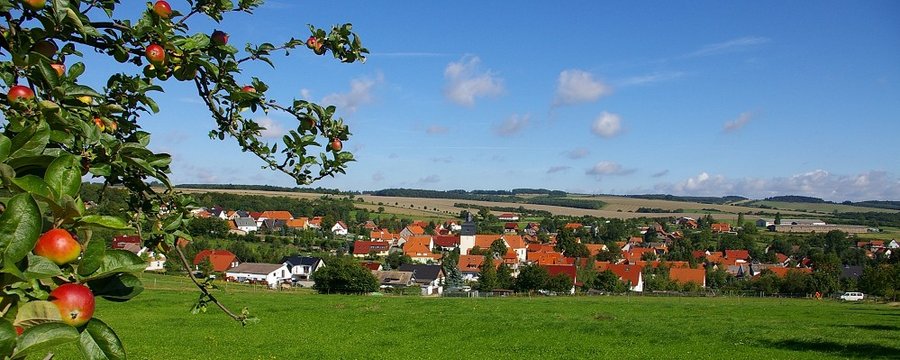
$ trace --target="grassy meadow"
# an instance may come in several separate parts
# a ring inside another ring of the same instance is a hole
[[[197,294],[189,289],[186,279],[145,274],[146,291],[128,303],[116,304],[99,300],[96,315],[116,329],[132,359],[232,359],[405,358],[606,358],[631,359],[676,358],[794,359],[895,358],[900,354],[900,308],[882,304],[857,304],[799,299],[715,298],[672,298],[629,296],[504,298],[483,299],[317,295],[306,290],[278,292],[231,284],[218,297],[233,308],[248,306],[261,322],[242,328],[215,309],[193,316],[188,311]],[[74,346],[68,345],[57,350],[57,359],[78,359]]]

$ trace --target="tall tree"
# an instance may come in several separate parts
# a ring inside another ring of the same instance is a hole
[[[514,279],[512,275],[512,272],[508,265],[504,263],[501,263],[498,268],[496,272],[497,276],[497,288],[508,290],[513,288],[514,283]]]
[[[478,290],[488,292],[498,287],[498,283],[497,270],[494,265],[492,255],[485,255],[481,270],[479,275],[478,286]]]

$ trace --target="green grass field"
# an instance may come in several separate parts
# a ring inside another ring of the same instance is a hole
[[[197,294],[187,289],[186,279],[144,274],[148,290],[132,301],[120,305],[100,300],[96,315],[117,330],[132,359],[305,359],[334,358],[592,358],[647,359],[664,358],[751,359],[897,358],[900,354],[900,308],[879,304],[858,304],[796,299],[718,298],[672,298],[629,296],[502,298],[484,299],[315,295],[307,291],[274,292],[233,285],[219,295],[231,307],[248,306],[262,322],[242,328],[215,309],[193,316],[188,311]],[[56,359],[78,359],[74,346],[59,348]]]

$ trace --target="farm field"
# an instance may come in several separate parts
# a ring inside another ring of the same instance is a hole
[[[841,204],[815,203],[805,203],[785,202],[761,200],[749,202],[756,205],[763,205],[772,207],[772,209],[758,209],[772,211],[778,210],[801,211],[812,213],[830,214],[835,211],[840,212],[876,212],[895,213],[900,212],[900,210],[885,209],[857,206]]]
[[[244,328],[212,308],[206,313],[191,315],[187,312],[196,296],[184,279],[144,274],[148,290],[130,302],[119,304],[99,300],[96,315],[116,329],[132,359],[434,358],[592,358],[642,359],[665,358],[740,358],[779,359],[896,358],[900,351],[900,308],[881,304],[857,304],[799,299],[716,298],[673,298],[628,296],[502,298],[483,299],[318,295],[305,291],[275,292],[234,285],[218,296],[233,308],[248,306],[262,321]],[[77,358],[74,346],[68,345],[56,353],[59,359]]]

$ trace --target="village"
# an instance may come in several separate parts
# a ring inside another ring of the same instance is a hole
[[[629,292],[659,291],[661,286],[644,286],[659,276],[670,283],[666,290],[701,292],[709,288],[710,277],[725,276],[738,281],[757,279],[764,273],[783,279],[796,275],[811,275],[818,266],[810,256],[796,257],[799,246],[795,245],[789,251],[779,252],[765,248],[766,257],[754,258],[749,249],[691,250],[688,259],[673,260],[669,250],[683,243],[685,234],[698,233],[704,220],[681,216],[670,223],[657,222],[637,228],[637,234],[608,243],[582,243],[582,238],[598,230],[578,222],[566,223],[554,232],[545,231],[538,222],[521,222],[519,214],[503,213],[495,216],[504,226],[501,234],[480,234],[471,214],[464,220],[450,220],[437,224],[414,220],[397,232],[381,228],[372,219],[355,225],[369,235],[354,234],[342,219],[323,230],[323,217],[295,217],[285,210],[254,212],[217,208],[195,210],[197,218],[217,218],[226,222],[230,233],[237,235],[268,233],[290,229],[319,231],[347,241],[347,256],[352,256],[360,266],[371,272],[383,293],[414,290],[424,296],[438,296],[448,293],[508,294],[517,291],[508,283],[506,289],[495,283],[487,289],[481,279],[489,263],[493,274],[506,274],[516,279],[523,269],[540,268],[547,276],[559,279],[551,292],[575,294],[579,289],[596,292],[598,288],[611,292],[614,287],[584,286],[596,281],[597,274],[612,273],[619,288]],[[314,272],[328,266],[327,256],[286,255],[277,263],[244,262],[227,249],[203,249],[194,256],[192,264],[198,275],[222,276],[226,281],[265,285],[270,288],[314,287]],[[759,219],[755,223],[761,230],[786,233],[847,231],[841,234],[866,232],[865,226],[831,225],[816,219]],[[136,236],[118,236],[113,241],[112,248],[128,250],[148,260],[147,271],[159,271],[164,268],[165,256],[147,251]],[[889,258],[900,246],[896,240],[873,240],[854,242],[855,249],[869,258]],[[704,224],[713,235],[735,235],[745,230],[726,221]],[[845,263],[840,270],[839,280],[855,283],[863,273],[863,265]],[[538,284],[533,290],[549,293]],[[755,222],[745,222],[744,227],[752,226]]]

